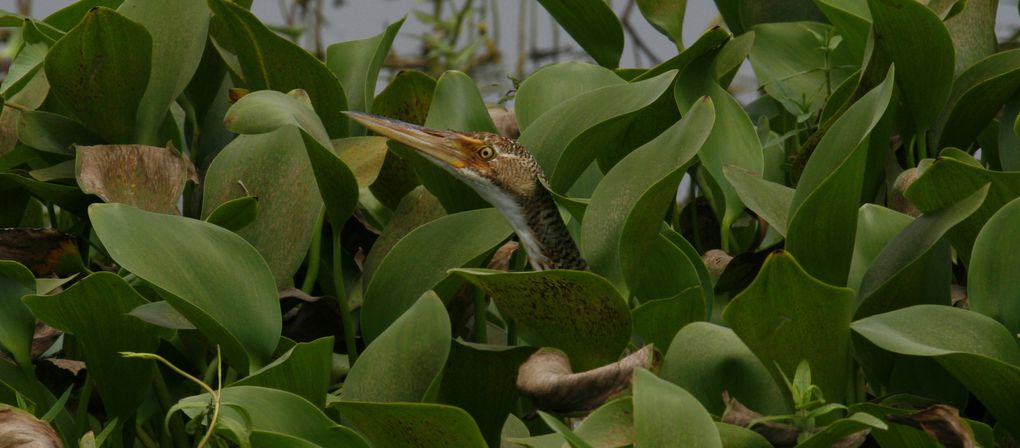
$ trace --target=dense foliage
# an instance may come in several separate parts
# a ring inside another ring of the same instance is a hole
[[[368,112],[440,129],[497,131],[474,81],[464,73],[398,72],[377,95],[376,82],[402,19],[372,38],[332,44],[321,61],[257,19],[241,0],[82,0],[42,20],[0,15],[20,41],[0,89],[0,259],[0,404],[0,440],[15,421],[45,433],[51,425],[53,446],[341,446],[725,447],[786,446],[1013,446],[1020,434],[1020,50],[1000,49],[995,36],[996,0],[716,0],[726,27],[708,30],[696,42],[681,43],[684,0],[639,0],[640,13],[679,48],[676,56],[654,67],[618,68],[625,35],[618,17],[601,1],[538,0],[594,61],[546,65],[522,80],[512,102],[521,143],[534,154],[591,271],[531,271],[505,219],[470,188],[406,147],[369,134],[342,111]],[[528,359],[549,361],[556,401],[519,392],[518,368]],[[762,95],[745,106],[727,90],[744,60],[750,61]],[[606,390],[584,390],[596,376]],[[568,375],[609,365],[587,377]]]

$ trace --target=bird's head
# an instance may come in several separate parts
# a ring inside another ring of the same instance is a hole
[[[344,112],[351,118],[368,129],[412,148],[431,162],[447,170],[472,187],[488,200],[498,206],[500,202],[511,200],[517,204],[532,196],[544,180],[544,174],[532,155],[515,140],[487,132],[464,132],[448,130],[442,131],[370,114],[355,112]]]

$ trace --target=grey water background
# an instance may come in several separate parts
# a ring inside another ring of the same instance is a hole
[[[432,3],[424,0],[346,0],[335,6],[334,0],[325,0],[322,39],[326,46],[335,42],[366,38],[379,33],[388,25],[406,16],[407,20],[394,42],[394,52],[403,55],[419,54],[421,42],[417,36],[429,32],[431,27],[416,18],[412,12],[416,10],[429,12]],[[521,1],[527,1],[529,9],[537,9],[534,15],[529,10],[527,27],[534,27],[537,47],[543,49],[551,48],[557,25],[535,0],[479,0],[474,4],[497,5],[499,9],[499,26],[490,28],[489,32],[498,43],[503,57],[498,64],[487,66],[473,74],[487,101],[494,101],[512,88],[512,83],[505,75],[515,73],[518,53],[518,11]],[[707,29],[721,22],[713,0],[688,0],[683,33],[685,45],[693,42]],[[634,7],[629,21],[636,33],[659,60],[665,60],[675,55],[677,50],[673,43],[652,28]],[[1000,0],[997,15],[996,29],[1000,39],[1008,37],[1020,27],[1020,16],[1017,9],[1017,0]],[[265,22],[272,25],[283,25],[285,21],[283,4],[290,4],[290,0],[254,0],[252,11]],[[757,85],[746,61],[733,85],[738,98],[745,102],[753,99]],[[622,67],[650,66],[652,61],[636,54],[634,41],[628,34],[621,62]],[[73,2],[60,0],[37,0],[32,3],[32,17],[43,17]],[[560,48],[570,48],[558,60],[587,59],[567,33],[559,29]],[[17,0],[0,0],[0,9],[15,11]],[[627,5],[626,0],[610,0],[613,8],[619,15]],[[529,73],[538,67],[530,60],[525,63],[525,72]],[[385,85],[391,72],[386,71],[380,77],[380,88]],[[544,58],[539,64],[552,63],[555,59]]]

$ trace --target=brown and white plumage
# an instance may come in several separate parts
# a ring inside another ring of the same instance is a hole
[[[427,159],[450,172],[470,186],[502,213],[517,234],[528,255],[531,265],[535,270],[560,269],[587,270],[587,265],[569,234],[551,194],[544,185],[545,179],[543,171],[532,155],[515,140],[491,133],[477,132],[441,131],[375,115],[346,111],[348,116],[372,131],[413,148]]]

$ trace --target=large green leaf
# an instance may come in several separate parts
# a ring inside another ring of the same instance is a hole
[[[722,447],[722,442],[710,415],[694,396],[680,387],[657,377],[645,369],[637,369],[634,374],[634,392],[633,399],[634,409],[635,447],[687,446],[708,447]]]
[[[997,10],[1000,2],[996,0],[970,0],[961,5],[958,0],[931,0],[927,6],[945,18],[944,22],[952,39],[955,52],[955,74],[958,75],[982,59],[999,51],[998,39],[996,35],[996,28]],[[950,10],[957,10],[953,15],[946,17]]]
[[[287,125],[297,126],[315,138],[324,146],[331,147],[329,135],[316,112],[307,102],[308,97],[303,90],[296,90],[286,94],[270,90],[263,90],[247,94],[231,106],[224,118],[224,126],[231,132],[247,135],[269,133]]]
[[[787,234],[788,217],[795,193],[794,189],[762,178],[760,173],[749,172],[740,168],[727,165],[723,167],[723,173],[726,179],[744,204],[767,222],[782,236]]]
[[[624,45],[623,27],[610,7],[606,3],[602,2],[579,0],[539,0],[539,2],[549,13],[597,63],[608,68],[614,68],[618,66]]]
[[[454,340],[451,345],[450,355],[443,370],[442,377],[436,384],[436,401],[463,409],[472,416],[486,440],[492,446],[498,445],[501,429],[507,417],[517,408],[519,396],[515,383],[519,366],[533,353],[534,349],[529,347],[509,347],[475,344]]]
[[[283,390],[298,395],[320,408],[325,406],[327,392],[331,379],[332,365],[331,361],[334,342],[332,336],[305,343],[298,343],[270,364],[233,384],[231,386],[258,386]]]
[[[538,118],[551,109],[563,102],[590,91],[609,86],[626,84],[626,82],[612,71],[601,66],[574,61],[548,65],[539,69],[527,77],[521,84],[515,96],[514,109],[519,129],[525,130]]]
[[[865,413],[856,413],[848,417],[837,420],[825,426],[825,428],[811,436],[797,445],[798,447],[809,448],[827,448],[835,446],[846,437],[859,431],[875,429],[885,430],[888,426],[883,421],[875,417]]]
[[[11,354],[16,362],[21,366],[26,367],[32,365],[31,350],[35,321],[33,316],[21,301],[21,297],[36,292],[34,276],[29,269],[15,261],[7,260],[0,260],[0,348]]]
[[[393,41],[404,22],[404,18],[387,26],[385,31],[370,38],[336,43],[328,47],[326,51],[326,65],[339,79],[345,90],[349,110],[364,112],[371,112],[371,107],[375,92],[379,71],[385,58],[389,52]],[[359,125],[352,123],[352,130],[351,135],[364,135],[364,129]]]
[[[864,179],[864,170],[868,154],[868,137],[884,114],[890,102],[894,86],[893,70],[891,68],[884,81],[850,107],[835,123],[822,138],[802,173],[791,205],[786,247],[814,277],[833,285],[845,285],[851,263],[858,208]]]
[[[316,406],[299,396],[282,390],[253,386],[232,386],[220,390],[221,412],[220,418],[231,423],[219,425],[219,428],[231,427],[248,428],[253,432],[253,436],[258,433],[276,433],[290,436],[312,443],[316,446],[330,446],[360,448],[368,448],[368,444],[363,438],[349,428],[336,424]],[[207,411],[211,398],[207,393],[182,399],[175,407],[181,409],[190,417],[196,417],[201,413]]]
[[[839,32],[851,52],[857,60],[863,60],[865,50],[871,31],[871,16],[866,0],[815,0],[814,3]]]
[[[286,287],[303,261],[314,233],[316,220],[323,206],[316,188],[316,179],[305,151],[301,131],[291,125],[263,134],[239,136],[222,150],[208,169],[205,179],[202,215],[207,217],[221,204],[245,196],[259,197],[260,212],[252,223],[237,232],[256,248],[272,269],[277,286]]]
[[[860,291],[861,281],[867,271],[884,247],[912,221],[911,217],[896,211],[874,204],[865,204],[859,209],[853,255],[847,283],[848,288]]]
[[[889,57],[896,66],[896,80],[916,131],[925,133],[943,109],[950,94],[954,71],[954,61],[953,44],[948,31],[940,18],[923,4],[914,0],[868,0],[875,31],[878,35],[877,44]]]
[[[415,124],[424,124],[430,109],[436,81],[424,73],[417,71],[402,71],[394,75],[388,85],[376,96],[372,106],[373,113]],[[370,188],[377,199],[391,209],[395,208],[404,196],[420,184],[419,180],[408,161],[391,151],[386,156],[377,181]]]
[[[922,303],[950,305],[951,260],[948,247],[937,245],[945,233],[977,210],[987,195],[988,187],[984,186],[965,199],[949,207],[925,214],[911,222],[886,245],[874,260],[862,278],[859,295],[862,301],[856,313],[858,318]]]
[[[580,249],[594,271],[605,276],[627,295],[629,290],[643,299],[672,297],[692,284],[677,284],[673,279],[678,267],[689,267],[689,261],[676,251],[663,252],[662,243],[658,231],[666,211],[673,200],[685,168],[701,148],[713,126],[714,110],[711,99],[699,103],[682,119],[653,140],[634,151],[617,164],[596,187],[582,223]],[[653,262],[648,259],[648,255],[658,255]],[[648,276],[655,276],[655,281],[648,282]],[[625,229],[630,237],[624,239]]]
[[[346,401],[373,402],[418,402],[423,399],[427,390],[446,363],[450,348],[451,329],[449,318],[443,304],[434,293],[428,292],[415,302],[371,343],[353,366],[345,381],[341,398]]]
[[[66,155],[71,153],[73,145],[90,145],[102,143],[102,139],[91,132],[76,121],[58,114],[42,111],[26,111],[20,112],[17,128],[17,136],[20,141],[28,146],[41,151]]]
[[[44,87],[48,90],[49,85],[42,70],[44,65],[46,55],[52,45],[62,34],[56,30],[52,30],[43,22],[38,22],[27,19],[20,19],[22,43],[10,63],[7,74],[0,85],[0,94],[8,101],[14,100],[22,90],[33,90]],[[38,106],[38,104],[27,105],[31,108]]]
[[[850,335],[849,328],[856,300],[853,290],[831,286],[809,275],[790,254],[781,251],[769,255],[753,283],[732,300],[723,311],[723,319],[767,367],[779,385],[783,382],[781,373],[790,377],[802,360],[809,361],[814,382],[822,391],[827,400],[838,402],[845,395],[850,367]]]
[[[682,32],[687,0],[638,0],[637,4],[642,14],[655,29],[669,38],[676,44],[678,48],[683,48],[683,39]]]
[[[635,333],[646,343],[651,343],[661,350],[668,347],[679,330],[689,323],[703,320],[707,317],[706,302],[701,286],[694,286],[684,290],[674,297],[648,301],[632,310],[632,319]]]
[[[143,25],[152,38],[151,54],[152,62],[147,85],[138,107],[135,142],[149,145],[161,145],[166,143],[159,139],[158,133],[171,105],[184,90],[195,73],[202,58],[207,38],[210,12],[204,0],[182,0],[170,2],[153,2],[142,0],[127,0],[118,7],[118,13]],[[186,22],[185,28],[179,25]]]
[[[971,194],[985,184],[990,184],[987,196],[979,209],[969,217],[949,231],[948,238],[964,262],[969,262],[973,245],[978,233],[990,217],[1005,204],[1020,196],[1020,172],[1002,172],[992,171],[948,157],[940,157],[930,164],[917,180],[903,194],[924,213],[932,212],[958,202]]]
[[[89,11],[78,25],[52,46],[46,57],[45,70],[52,95],[79,120],[110,143],[133,143],[134,139],[138,107],[148,84],[151,62],[152,39],[144,27],[114,11],[104,8],[94,8]]]
[[[767,415],[775,415],[789,412],[784,392],[770,374],[768,370],[749,348],[745,345],[731,329],[707,322],[695,322],[684,327],[677,333],[665,354],[660,372],[661,377],[682,387],[691,393],[715,415],[722,415],[726,407],[721,394],[725,391],[752,409]]]
[[[444,210],[438,200],[423,187],[419,186],[406,195],[399,203],[388,223],[374,243],[363,263],[362,272],[362,278],[365,285],[370,284],[376,270],[389,252],[399,241],[414,229],[445,215]]]
[[[996,319],[1014,334],[1020,334],[1020,279],[1015,274],[1020,255],[1020,247],[1017,236],[1017,226],[1020,221],[1020,199],[1014,199],[993,215],[981,230],[976,239],[967,281],[968,297],[972,310]]]
[[[633,422],[633,403],[631,397],[625,396],[618,398],[612,399],[593,411],[581,421],[574,431],[576,435],[592,445],[597,447],[618,446],[628,446],[633,444],[635,433]]]
[[[553,190],[561,193],[566,191],[597,156],[600,151],[606,151],[622,143],[623,132],[641,109],[649,107],[665,94],[676,72],[668,72],[650,79],[630,84],[610,86],[579,95],[546,112],[523,131],[518,141],[532,153],[548,175]]]
[[[112,273],[100,272],[89,276],[62,292],[53,296],[26,296],[23,301],[36,317],[51,326],[75,335],[80,341],[91,380],[95,381],[106,411],[118,416],[126,416],[133,413],[147,396],[156,370],[153,361],[124,358],[119,352],[154,352],[159,346],[158,328],[127,315],[134,308],[148,302],[121,278]]]
[[[938,142],[939,147],[956,147],[965,148],[977,139],[978,135],[999,112],[1004,104],[1020,85],[1020,48],[993,55],[979,61],[960,75],[955,81],[947,106],[933,125],[933,139]]]
[[[977,313],[940,305],[919,305],[862,319],[851,324],[854,331],[885,350],[904,355],[933,358],[968,388],[997,419],[1001,427],[1017,437],[1020,426],[1020,410],[1015,405],[1020,398],[1020,391],[1015,386],[1020,380],[1020,351],[1012,334],[995,320]]]
[[[487,446],[485,440],[471,418],[464,410],[455,407],[435,404],[407,403],[380,403],[348,402],[344,401],[336,405],[344,417],[377,448],[398,448],[416,446],[442,446],[472,448],[483,448]]]
[[[225,0],[209,0],[209,6],[215,14],[210,25],[210,33],[225,62],[241,81],[239,85],[252,90],[272,90],[287,92],[296,89],[306,90],[331,139],[346,136],[348,131],[347,118],[340,113],[348,107],[344,89],[335,75],[321,62],[296,44],[270,30],[252,13],[233,2]]]
[[[209,339],[222,346],[223,353],[235,369],[243,373],[262,367],[267,363],[278,342],[281,329],[281,318],[276,289],[271,271],[256,250],[236,234],[209,223],[192,219],[146,212],[120,204],[96,204],[88,209],[96,234],[115,262],[156,287],[174,307],[185,316]]]
[[[453,214],[435,220],[416,228],[399,241],[380,262],[365,290],[365,302],[361,312],[362,334],[370,342],[378,336],[425,292],[434,287],[447,277],[447,270],[480,262],[479,257],[488,253],[511,234],[510,226],[498,211],[490,208]]]
[[[616,361],[626,345],[631,335],[631,322],[627,303],[607,280],[590,272],[562,270],[508,273],[499,271],[476,269],[458,269],[451,272],[468,280],[490,295],[501,312],[516,322],[524,339],[537,346],[554,347],[566,353],[574,370],[578,372],[598,367]]]

